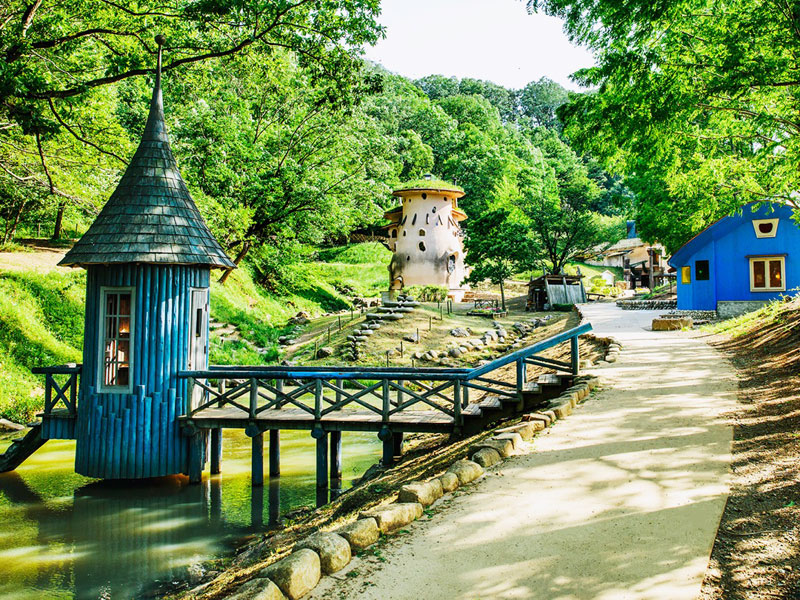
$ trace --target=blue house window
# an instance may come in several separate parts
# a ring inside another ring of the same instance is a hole
[[[766,256],[764,257],[749,257],[750,265],[750,287],[752,292],[762,292],[785,291],[785,260],[783,256]]]
[[[696,281],[706,281],[710,279],[709,264],[709,260],[699,260],[695,262],[695,277]]]
[[[103,289],[102,294],[102,312],[100,322],[102,329],[101,342],[102,346],[100,372],[100,389],[111,391],[131,390],[132,352],[131,342],[133,330],[133,288],[125,289]]]

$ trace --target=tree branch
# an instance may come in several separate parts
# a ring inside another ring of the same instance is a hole
[[[60,116],[57,112],[53,103],[52,99],[48,98],[48,103],[51,110],[57,121],[71,134],[78,140],[94,148],[100,152],[116,159],[125,165],[126,163],[125,159],[114,153],[103,149],[92,142],[82,137],[67,124]]]

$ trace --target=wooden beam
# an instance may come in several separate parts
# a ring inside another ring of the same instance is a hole
[[[280,429],[269,429],[269,477],[280,477]]]
[[[222,428],[213,428],[210,433],[210,450],[211,458],[210,473],[214,475],[221,473],[222,446]]]

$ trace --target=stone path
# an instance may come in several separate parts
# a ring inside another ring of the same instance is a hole
[[[598,334],[611,334],[625,345],[618,362],[591,370],[613,387],[596,394],[572,415],[536,439],[534,452],[509,459],[427,521],[419,521],[381,551],[383,562],[368,558],[355,559],[346,570],[323,580],[310,599],[487,599],[494,598],[691,600],[698,595],[727,494],[732,428],[722,414],[735,405],[736,377],[727,362],[701,340],[683,332],[650,332],[649,323],[657,311],[622,311],[609,303],[582,307]]]

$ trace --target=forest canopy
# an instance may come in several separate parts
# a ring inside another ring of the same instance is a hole
[[[85,229],[110,195],[143,130],[155,64],[155,32],[164,35],[164,104],[172,145],[186,183],[215,235],[237,263],[247,259],[265,285],[281,286],[290,264],[303,258],[307,247],[344,240],[356,228],[379,230],[394,187],[431,173],[464,189],[463,207],[469,215],[506,215],[510,220],[504,231],[531,231],[524,262],[558,272],[575,253],[622,235],[632,196],[621,180],[605,172],[588,153],[577,154],[564,140],[558,110],[569,100],[566,90],[546,77],[515,91],[486,81],[432,75],[413,82],[362,60],[361,50],[381,37],[378,0],[281,1],[120,4],[104,0],[58,4],[13,2],[0,10],[0,49],[6,60],[0,68],[0,211],[4,243],[36,226],[59,238],[65,222],[75,234]],[[617,226],[600,227],[602,214]]]

